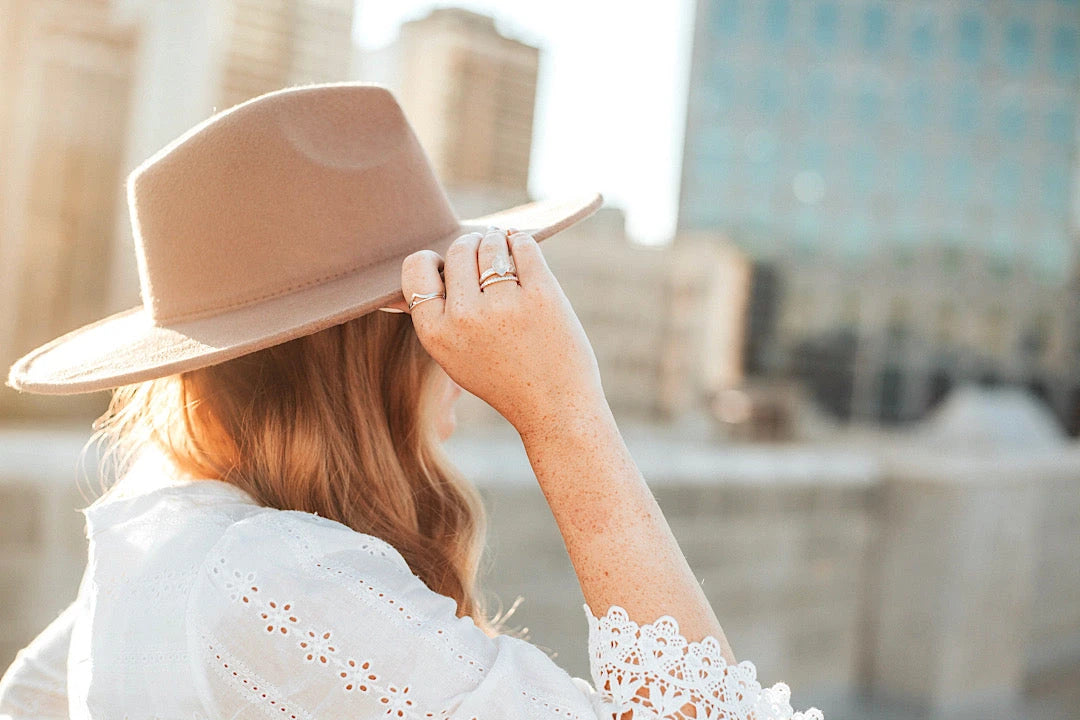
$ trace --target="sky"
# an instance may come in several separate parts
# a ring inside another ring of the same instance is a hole
[[[453,5],[493,16],[501,34],[541,48],[529,189],[534,199],[590,190],[604,193],[605,205],[626,211],[628,232],[634,240],[647,243],[667,243],[675,232],[694,8],[693,0],[635,3],[624,0],[466,0],[452,3],[426,0],[357,0],[353,38],[362,48],[373,49],[392,43],[402,22],[426,15],[434,7]]]

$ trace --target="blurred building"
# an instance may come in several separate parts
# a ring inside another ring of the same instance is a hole
[[[396,41],[378,51],[358,52],[353,65],[356,78],[383,83],[395,90],[441,182],[446,186],[458,214],[466,218],[528,200],[527,191],[540,49],[499,34],[493,18],[458,8],[438,8],[423,18],[404,23]]]
[[[355,0],[226,0],[226,21],[224,69],[220,90],[221,107],[228,107],[253,97],[291,85],[347,80],[352,50],[351,32]]]
[[[606,206],[591,217],[542,242],[546,260],[574,308],[593,347],[609,403],[617,416],[628,421],[685,420],[694,423],[694,415],[722,390],[742,385],[744,315],[747,302],[750,269],[742,253],[710,236],[688,239],[678,245],[644,246],[627,238],[623,210]],[[493,409],[468,394],[457,403],[457,415],[470,426],[503,423]]]
[[[143,0],[6,0],[0,7],[0,291],[0,363],[6,369],[18,356],[59,334],[139,302],[138,281],[124,191],[125,175],[150,154],[216,111],[259,94],[295,83],[348,79],[353,0],[192,0],[181,4]],[[53,399],[19,395],[6,389],[0,391],[0,416],[64,413],[82,414],[101,408],[103,397]]]
[[[679,231],[722,230],[753,257],[763,279],[752,316],[750,365],[761,372],[787,372],[809,357],[796,346],[847,334],[857,339],[851,352],[852,376],[841,416],[889,421],[922,415],[938,388],[970,379],[1026,383],[1042,395],[1061,399],[1080,384],[1077,365],[1068,361],[1069,318],[1063,298],[1077,256],[1076,119],[1080,103],[1080,5],[1058,0],[931,2],[744,0],[698,0],[679,211]],[[808,380],[824,387],[811,362]]]
[[[113,17],[108,3],[83,0],[7,2],[0,6],[0,274],[0,360],[5,368],[21,354],[59,334],[97,318],[107,303],[117,199],[123,174],[125,137],[130,124],[138,27]],[[14,392],[0,392],[0,413],[10,413],[18,400]],[[77,398],[69,407],[83,407]]]

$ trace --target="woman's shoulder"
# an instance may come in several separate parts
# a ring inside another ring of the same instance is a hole
[[[409,566],[397,549],[381,538],[355,530],[340,522],[305,511],[269,508],[259,510],[229,524],[208,553],[205,566],[213,573],[227,572],[231,575],[252,573],[256,568],[278,575],[291,575],[309,579],[313,576],[339,575],[359,571],[371,572],[411,573]]]

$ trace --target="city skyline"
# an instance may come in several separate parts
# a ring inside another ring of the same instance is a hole
[[[462,2],[434,2],[427,0],[375,3],[358,0],[352,36],[361,50],[381,49],[393,41],[402,22],[420,18],[436,7],[458,7],[494,16],[499,30],[507,36],[541,48],[529,190],[535,196],[552,196],[569,192],[598,190],[605,195],[605,204],[625,209],[629,236],[640,242],[653,244],[671,241],[675,231],[694,8],[692,0],[684,0],[631,12],[612,0],[585,4],[558,0],[541,5],[520,0],[466,0]]]

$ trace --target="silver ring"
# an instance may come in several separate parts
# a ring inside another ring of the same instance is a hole
[[[485,287],[499,282],[510,281],[518,282],[518,276],[515,274],[510,274],[506,275],[499,275],[491,277],[480,284],[480,290],[483,291]]]
[[[513,258],[509,256],[497,255],[493,261],[492,265],[480,275],[479,282],[483,283],[493,276],[506,276],[516,273],[516,267]]]
[[[408,308],[410,311],[417,305],[432,299],[445,299],[445,292],[439,292],[424,294],[413,293]]]

